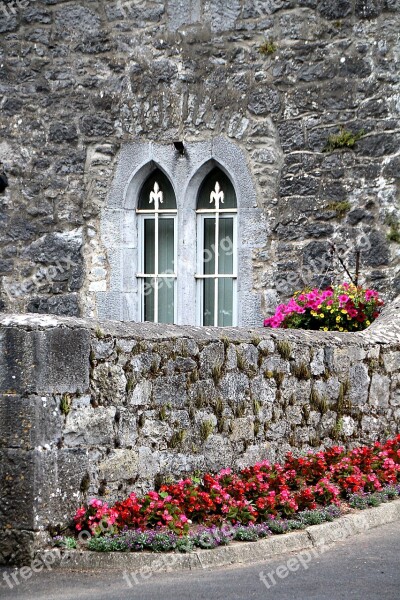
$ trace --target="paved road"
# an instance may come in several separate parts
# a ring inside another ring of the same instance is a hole
[[[384,526],[340,543],[315,556],[304,553],[298,555],[294,554],[245,567],[232,567],[214,570],[167,574],[154,574],[145,582],[136,584],[126,575],[116,572],[79,572],[53,571],[35,574],[28,580],[10,589],[5,582],[4,576],[17,571],[8,569],[0,569],[0,598],[6,600],[201,600],[296,600],[400,600],[400,523]],[[265,584],[260,578],[260,572],[264,578]]]

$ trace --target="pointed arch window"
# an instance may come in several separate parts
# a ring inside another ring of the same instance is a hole
[[[206,326],[229,326],[236,325],[237,296],[237,202],[235,190],[230,180],[220,168],[214,168],[205,179],[199,191],[197,203],[198,258],[197,271],[197,298],[199,310],[199,324]]]
[[[173,188],[169,180],[160,169],[156,169],[150,175],[140,190],[137,208],[137,212],[139,220],[139,257],[140,271],[137,275],[141,300],[141,320],[159,323],[176,323],[177,302],[176,297],[176,286],[177,276],[176,272],[177,238],[177,211],[176,200]]]

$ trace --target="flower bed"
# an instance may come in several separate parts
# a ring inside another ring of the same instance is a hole
[[[284,464],[274,464],[264,461],[235,473],[228,468],[215,475],[205,474],[202,479],[188,478],[173,484],[161,486],[160,491],[151,491],[141,498],[132,493],[127,499],[117,502],[112,506],[95,499],[78,509],[74,518],[74,526],[77,533],[86,530],[91,537],[88,545],[89,549],[121,548],[144,549],[159,545],[169,549],[175,543],[175,548],[201,546],[201,537],[204,532],[216,531],[224,544],[224,539],[249,539],[304,526],[306,519],[330,520],[343,500],[356,505],[354,498],[363,498],[358,503],[368,505],[368,499],[375,498],[377,502],[397,496],[400,488],[400,435],[384,443],[377,442],[371,447],[361,447],[348,451],[336,446],[323,451],[295,458],[290,452]],[[224,527],[229,527],[230,535],[224,537]]]
[[[377,318],[384,303],[379,297],[378,292],[350,284],[344,283],[337,286],[330,287],[325,290],[312,289],[296,292],[291,300],[286,304],[282,304],[278,306],[274,315],[264,321],[264,327],[281,328],[297,328],[328,331],[360,331],[366,328]]]

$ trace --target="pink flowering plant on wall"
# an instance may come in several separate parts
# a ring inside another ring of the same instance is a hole
[[[349,332],[354,331],[360,331],[366,328],[379,316],[381,308],[384,304],[377,291],[346,283],[343,283],[323,290],[315,288],[296,292],[287,304],[280,304],[272,317],[265,319],[264,327]]]

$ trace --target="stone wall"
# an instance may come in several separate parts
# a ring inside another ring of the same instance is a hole
[[[44,543],[48,524],[67,523],[80,503],[93,496],[112,501],[134,491],[142,493],[160,484],[162,479],[229,466],[237,469],[261,459],[280,460],[288,450],[303,452],[339,443],[349,447],[398,434],[400,425],[400,297],[367,331],[357,334],[234,328],[218,329],[104,322],[38,315],[4,315],[0,322],[0,562],[27,561],[35,548]]]
[[[349,265],[354,261],[354,240],[363,241],[362,270],[367,282],[393,298],[400,292],[398,229],[399,130],[398,125],[398,49],[399,3],[395,0],[171,0],[167,3],[149,0],[95,1],[25,0],[17,5],[0,1],[1,117],[0,158],[9,176],[10,187],[0,196],[0,309],[16,312],[33,312],[97,316],[96,292],[111,290],[109,252],[101,237],[101,214],[109,199],[112,182],[126,147],[135,141],[170,145],[175,138],[194,143],[228,137],[243,152],[256,192],[256,205],[266,218],[261,242],[252,252],[252,284],[265,312],[303,283],[322,284],[332,268],[338,274],[338,264],[329,257],[329,241],[339,243]],[[355,133],[365,130],[354,148],[324,152],[328,138],[342,127]],[[268,39],[277,47],[272,53],[259,51]]]

